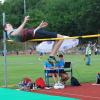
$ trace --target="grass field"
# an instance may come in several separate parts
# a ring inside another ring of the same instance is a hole
[[[37,55],[19,55],[17,56],[7,56],[7,82],[9,85],[12,84],[17,84],[20,80],[21,82],[22,78],[27,76],[33,79],[34,82],[35,80],[35,79],[41,76],[42,77],[44,77],[43,64],[46,59],[47,59],[47,55],[43,56],[43,57],[40,61]],[[98,72],[100,72],[100,55],[92,55],[91,58],[92,62],[90,66],[85,65],[84,56],[82,55],[65,55],[65,59],[66,61],[70,61],[72,62],[73,72],[73,76],[75,76],[81,83],[90,82],[95,82],[96,74]],[[2,56],[0,56],[0,86],[4,85],[4,57]]]

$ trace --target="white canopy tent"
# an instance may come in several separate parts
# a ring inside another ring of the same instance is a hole
[[[79,40],[77,39],[66,39],[68,40],[64,40],[60,48],[59,47],[59,51],[65,52],[64,51],[74,47],[78,45],[79,44]],[[45,53],[51,52],[53,44],[54,44],[54,41],[45,41],[43,42],[38,45],[37,46],[36,48],[37,52],[44,52],[42,53],[46,52]]]

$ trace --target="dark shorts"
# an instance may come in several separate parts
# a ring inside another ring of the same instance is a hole
[[[56,73],[56,70],[46,70],[46,73],[49,73],[47,74],[52,73]]]
[[[29,40],[34,39],[34,29],[25,29],[21,32],[22,34],[22,42],[28,41]]]
[[[50,32],[44,30],[44,29],[41,29],[37,30],[35,34],[34,39],[39,39],[52,38],[57,38],[57,33],[55,32]]]
[[[64,69],[60,69],[55,71],[58,73],[58,72],[61,73],[65,73]]]
[[[21,33],[22,33],[19,39],[19,36],[18,38],[19,40],[17,41],[23,42],[33,39],[39,39],[52,38],[57,38],[57,33],[55,32],[50,32],[43,30],[45,29],[40,29],[36,31],[35,36],[34,33],[34,29],[23,29]]]

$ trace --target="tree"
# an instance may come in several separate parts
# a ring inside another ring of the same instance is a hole
[[[27,3],[26,10],[27,10],[26,14],[30,16],[31,21],[27,24],[28,27],[32,26],[36,26],[43,20],[48,22],[49,24],[48,30],[52,31],[56,31],[63,34],[72,36],[76,35],[80,35],[95,34],[98,32],[100,24],[99,17],[100,19],[100,0],[64,0],[38,0],[38,3],[37,0],[26,0],[26,5]],[[23,0],[7,0],[2,7],[0,4],[0,12],[1,14],[3,10],[4,11],[6,12],[6,21],[8,21],[15,25],[15,26],[19,26],[22,20],[23,20],[24,14],[24,9],[23,4],[24,4]],[[2,19],[2,17],[0,20],[1,23]]]

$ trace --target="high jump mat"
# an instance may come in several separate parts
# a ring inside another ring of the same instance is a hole
[[[30,92],[16,90],[7,88],[0,88],[0,97],[1,99],[0,100],[78,100],[80,99],[72,98],[65,97],[59,96],[55,96],[43,94]]]

